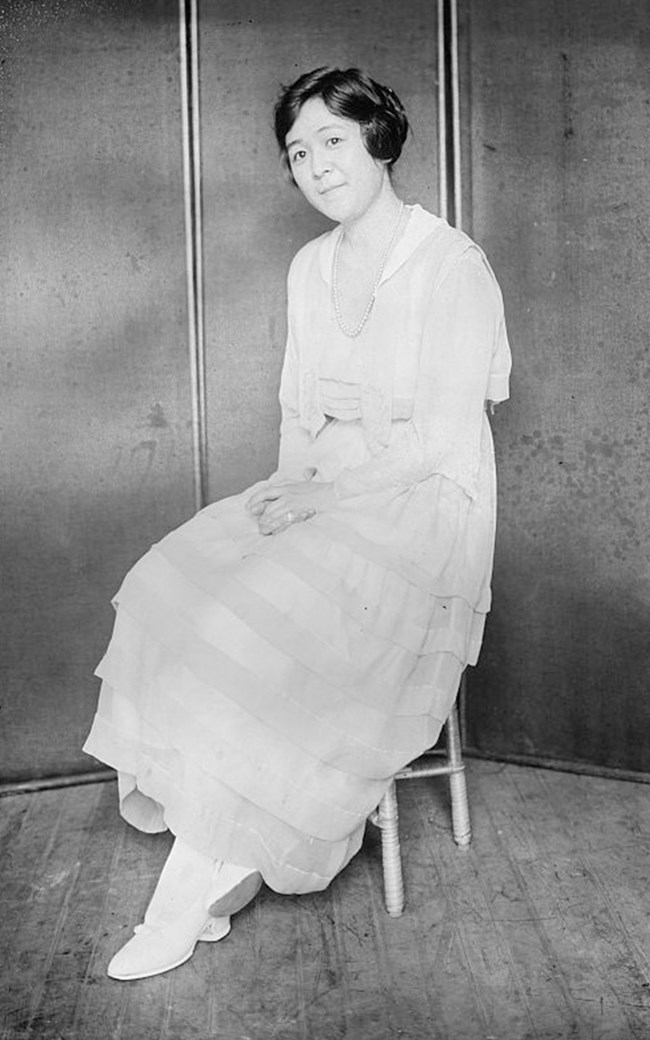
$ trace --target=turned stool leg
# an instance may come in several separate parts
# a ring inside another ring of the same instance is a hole
[[[393,781],[379,804],[377,816],[377,822],[380,828],[382,845],[382,856],[386,909],[391,916],[400,916],[404,908],[404,891],[399,836],[397,796],[395,782]]]
[[[464,763],[462,757],[458,721],[457,708],[455,704],[451,711],[446,724],[448,762],[449,766],[449,778],[452,818],[452,826],[454,839],[459,846],[468,846],[471,840],[471,829]]]
[[[382,858],[386,907],[389,914],[397,917],[402,914],[405,902],[398,822],[398,810],[396,780],[445,775],[449,776],[453,838],[460,847],[467,847],[471,840],[471,829],[465,772],[461,748],[457,709],[455,704],[451,710],[446,725],[447,747],[442,764],[429,765],[420,761],[407,766],[399,772],[387,790],[371,820],[381,828]]]

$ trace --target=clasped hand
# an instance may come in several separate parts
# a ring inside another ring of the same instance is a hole
[[[309,478],[304,481],[266,484],[252,495],[245,505],[248,511],[256,518],[260,532],[265,535],[275,534],[285,529],[294,523],[303,521],[330,507],[336,499],[333,483],[315,481],[311,479],[312,473],[308,473]]]

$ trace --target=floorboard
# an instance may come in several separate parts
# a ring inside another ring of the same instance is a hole
[[[470,849],[458,850],[451,837],[446,783],[441,779],[420,779],[399,784],[400,820],[408,903],[403,918],[389,918],[383,907],[379,835],[370,825],[362,851],[325,892],[285,898],[266,889],[235,918],[232,933],[221,944],[199,944],[192,960],[166,976],[120,984],[105,976],[106,963],[141,917],[170,845],[170,835],[140,835],[118,818],[115,784],[103,783],[0,798],[0,1040],[378,1040],[647,1040],[650,1036],[650,786],[475,760],[467,764],[474,837]]]

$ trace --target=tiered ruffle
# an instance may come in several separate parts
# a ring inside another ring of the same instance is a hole
[[[97,672],[102,680],[99,708],[84,750],[119,770],[121,812],[130,823],[146,832],[168,829],[208,855],[259,869],[270,887],[285,893],[323,889],[359,848],[366,820],[395,772],[435,742],[453,702],[464,666],[476,660],[482,637],[491,559],[478,549],[472,525],[489,540],[490,514],[443,478],[435,479],[405,495],[352,504],[264,538],[244,506],[248,493],[211,505],[157,544],[130,571],[114,600],[117,611],[113,638]]]

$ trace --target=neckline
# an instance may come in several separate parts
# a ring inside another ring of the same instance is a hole
[[[393,248],[397,245],[400,226],[406,207],[401,201],[397,219],[390,237],[382,254],[374,283],[364,313],[356,326],[350,326],[342,314],[342,310],[338,287],[337,267],[338,257],[344,234],[343,226],[339,225],[334,247],[331,273],[332,301],[338,325],[340,329],[348,338],[355,339],[361,334],[371,314],[375,301],[377,291],[383,279],[384,271]],[[405,234],[410,218],[410,212],[407,219],[407,225],[401,234]]]
[[[431,213],[417,204],[405,204],[404,209],[410,215],[407,224],[401,236],[390,253],[377,287],[389,279],[409,258],[418,246],[435,231],[447,226],[445,219]],[[340,227],[340,224],[322,236],[320,247],[320,272],[325,282],[331,286],[333,258]]]

